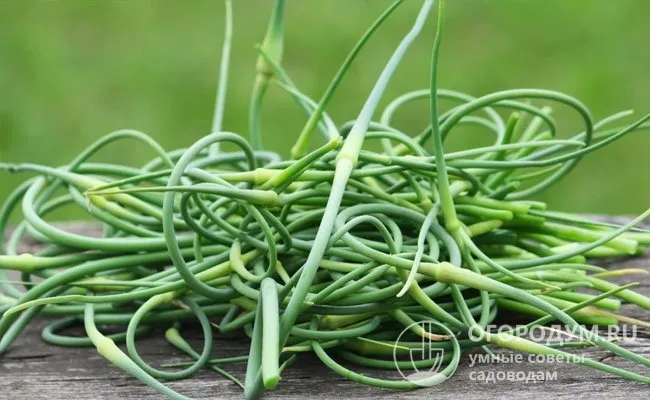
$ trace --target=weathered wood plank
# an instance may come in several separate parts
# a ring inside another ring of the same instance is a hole
[[[533,398],[540,399],[563,398],[650,398],[650,386],[621,379],[585,367],[563,363],[512,363],[469,365],[467,356],[453,377],[440,386],[407,392],[376,389],[345,380],[327,369],[314,356],[304,356],[284,373],[283,379],[277,389],[268,393],[266,397],[298,399],[311,398],[381,398],[418,399],[428,398],[447,399]],[[162,397],[135,379],[128,377],[118,368],[111,366],[92,349],[61,348],[44,344],[39,335],[45,321],[41,320],[28,328],[9,351],[0,357],[0,399],[153,399]],[[176,390],[196,399],[229,398],[240,398],[242,393],[236,385],[209,371],[205,371],[188,380],[168,383]],[[557,380],[542,382],[515,382],[506,380],[486,383],[470,379],[487,371],[515,372],[519,371],[532,372],[557,371]],[[141,342],[140,351],[144,358],[154,365],[186,359],[169,346],[159,334]],[[215,355],[220,357],[245,354],[247,350],[246,343],[231,337],[220,337],[215,342]],[[647,375],[648,368],[633,366],[628,362],[599,350],[581,348],[577,353],[596,359],[604,359],[607,363]],[[623,342],[624,346],[650,358],[650,329],[637,328],[635,339]],[[608,263],[611,269],[640,268],[650,272],[650,253],[642,258],[619,260]],[[641,280],[638,291],[650,295],[650,276],[639,275],[616,279],[621,283]],[[648,321],[648,311],[626,306],[625,314]],[[362,371],[368,375],[398,378],[397,373],[367,369]],[[231,365],[227,370],[243,378],[245,365]],[[82,224],[71,227],[77,232],[94,233],[96,229]],[[202,341],[197,332],[188,332],[189,340],[199,347]]]

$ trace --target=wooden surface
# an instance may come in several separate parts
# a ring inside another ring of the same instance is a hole
[[[503,364],[481,364],[470,368],[467,355],[453,377],[439,386],[406,392],[378,389],[347,381],[320,364],[319,360],[310,356],[303,356],[283,374],[283,379],[274,391],[267,392],[266,398],[325,399],[343,398],[432,399],[487,399],[498,398],[521,399],[594,398],[650,398],[650,385],[632,382],[596,371],[583,366],[563,363],[546,364],[517,363]],[[0,356],[0,399],[158,399],[162,397],[135,379],[131,378],[99,356],[94,349],[62,348],[47,345],[40,339],[40,330],[46,321],[39,320],[29,327],[8,352]],[[236,385],[209,371],[203,371],[191,379],[167,383],[174,389],[190,397],[200,399],[241,398],[242,392]],[[140,342],[139,353],[153,365],[187,359],[177,352],[159,334]],[[557,380],[542,382],[528,382],[501,380],[488,383],[470,379],[488,371],[557,372]],[[650,368],[640,367],[600,350],[580,349],[578,353],[649,376]],[[246,343],[231,337],[220,337],[215,342],[214,357],[246,354]],[[637,328],[636,339],[624,342],[623,346],[650,358],[650,329]],[[613,269],[626,268],[640,268],[650,272],[650,253],[644,257],[601,263]],[[638,291],[650,296],[650,275],[637,275],[616,279],[620,283],[641,281]],[[649,311],[625,305],[624,314],[648,321]],[[363,370],[369,375],[399,378],[396,373],[376,370]],[[244,364],[227,366],[229,371],[240,377],[244,375]],[[196,346],[201,344],[198,333],[187,333]],[[72,230],[83,231],[89,227],[75,225]]]

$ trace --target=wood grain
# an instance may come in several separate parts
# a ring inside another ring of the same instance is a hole
[[[405,392],[372,388],[346,380],[330,371],[312,356],[305,356],[283,373],[283,379],[275,390],[267,393],[266,398],[309,399],[336,399],[340,398],[357,399],[385,398],[396,399],[486,399],[499,398],[522,399],[597,398],[650,398],[650,386],[625,380],[581,366],[563,363],[516,363],[482,364],[470,367],[467,355],[454,375],[440,386]],[[45,344],[39,336],[45,320],[38,320],[26,330],[7,353],[0,356],[0,399],[75,399],[158,399],[162,397],[136,380],[127,376],[102,358],[91,348],[61,348]],[[236,385],[209,371],[203,371],[190,379],[167,383],[174,389],[192,398],[201,399],[241,398],[242,392]],[[153,365],[186,360],[158,334],[140,342],[139,352]],[[487,383],[469,379],[488,371],[557,372],[557,380],[541,382],[528,382],[503,380]],[[580,354],[643,374],[648,375],[648,368],[638,366],[600,350],[581,349],[576,351]],[[215,342],[215,357],[246,354],[247,343],[231,337],[219,337]],[[650,358],[650,330],[637,327],[635,340],[625,340],[622,345]],[[610,269],[639,268],[650,272],[650,253],[644,257],[605,262]],[[640,280],[639,292],[650,295],[650,275],[637,275],[616,279],[620,284]],[[624,314],[648,321],[649,311],[625,305]],[[72,224],[67,229],[92,235],[98,231],[95,227],[82,224]],[[393,371],[361,370],[368,375],[399,378]],[[242,378],[245,365],[230,365],[227,370]],[[201,342],[198,332],[187,332],[190,341],[199,346]],[[26,250],[32,244],[25,242]]]

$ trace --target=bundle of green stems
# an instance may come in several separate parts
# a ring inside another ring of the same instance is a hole
[[[5,238],[11,220],[20,222],[3,243],[0,258],[0,353],[4,353],[38,315],[52,318],[41,334],[46,343],[69,347],[95,347],[102,356],[169,398],[186,399],[163,382],[188,377],[208,367],[242,387],[246,398],[258,398],[277,385],[285,368],[311,352],[334,372],[363,384],[404,390],[441,383],[455,371],[463,354],[474,348],[489,352],[496,347],[542,355],[566,355],[573,362],[636,381],[650,382],[648,377],[567,352],[566,346],[531,341],[523,335],[525,329],[558,321],[581,336],[576,346],[596,346],[648,368],[650,361],[583,326],[647,323],[617,314],[623,303],[650,309],[650,298],[608,280],[618,275],[644,272],[632,269],[611,271],[595,265],[594,259],[640,255],[650,243],[650,231],[635,227],[650,214],[649,210],[622,227],[547,209],[547,204],[531,199],[566,175],[586,155],[628,134],[649,128],[648,116],[631,123],[621,123],[633,113],[627,110],[595,122],[588,108],[570,95],[543,89],[509,89],[478,97],[437,87],[437,68],[443,28],[443,1],[439,2],[437,30],[432,52],[430,87],[400,95],[379,113],[378,105],[393,73],[434,7],[433,0],[424,0],[413,24],[387,62],[356,118],[337,125],[325,110],[339,83],[373,34],[403,1],[395,1],[369,28],[350,53],[318,103],[299,90],[282,67],[284,0],[277,0],[259,55],[250,109],[250,143],[240,135],[222,130],[232,26],[232,5],[226,0],[225,38],[212,132],[185,149],[166,151],[151,137],[135,130],[120,130],[102,137],[66,165],[55,167],[32,164],[0,164],[0,171],[33,175],[7,197],[0,211],[0,238]],[[287,92],[308,117],[288,160],[262,148],[261,110],[267,90],[273,85]],[[439,360],[407,360],[411,349],[422,345],[423,336],[430,347],[446,350],[440,371],[416,381],[374,378],[351,367],[405,370],[430,366]],[[160,333],[163,326],[166,340],[194,361],[154,368],[139,356],[135,342]],[[156,156],[140,168],[92,161],[96,152],[124,139],[149,148]],[[47,217],[63,207],[77,207],[103,227],[101,236],[89,237],[65,231]],[[420,133],[405,133],[393,125],[393,116],[414,101],[428,101],[431,121]],[[493,136],[494,144],[445,153],[444,139],[464,125]],[[215,336],[231,332],[250,342],[250,352],[234,357],[213,359]],[[551,105],[571,108],[582,123],[581,131],[558,140]],[[530,316],[529,325],[495,333],[488,329],[501,309]],[[204,336],[202,349],[196,349],[182,337],[183,327],[197,321]],[[19,254],[19,245],[27,236],[41,245],[33,254]],[[227,370],[232,363],[247,364],[242,381]],[[416,322],[431,320],[439,324],[440,332],[427,332]],[[22,278],[10,281],[4,270],[18,271]],[[223,152],[223,143],[239,147],[237,151]],[[439,99],[454,105],[441,111]],[[82,326],[84,335],[69,333]]]

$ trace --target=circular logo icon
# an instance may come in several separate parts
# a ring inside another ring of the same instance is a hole
[[[438,384],[449,378],[454,373],[443,374],[439,372],[449,360],[453,353],[453,346],[458,344],[456,337],[449,328],[433,320],[424,320],[409,325],[400,333],[393,348],[393,358],[397,370],[405,380],[424,387]],[[407,340],[409,332],[417,332],[419,337],[417,341]],[[453,345],[449,346],[442,345],[443,341],[451,340]]]

